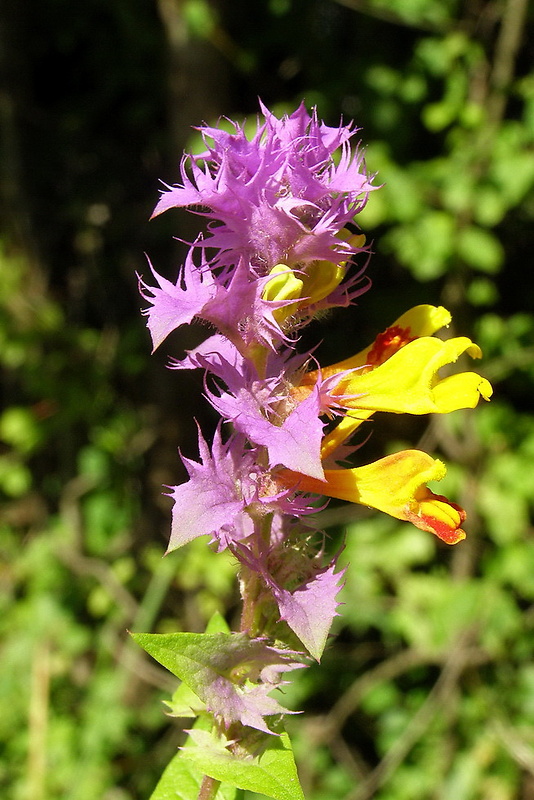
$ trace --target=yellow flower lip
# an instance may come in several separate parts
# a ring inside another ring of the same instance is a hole
[[[300,266],[283,263],[277,264],[271,269],[268,280],[262,294],[262,299],[281,304],[273,313],[275,318],[281,325],[292,314],[324,301],[339,286],[346,274],[346,262],[337,263],[324,260],[315,260]],[[337,236],[352,247],[361,250],[365,245],[365,234],[354,234],[344,227]]]
[[[364,419],[376,411],[416,414],[446,413],[463,408],[475,408],[481,397],[487,400],[491,397],[492,387],[486,379],[474,372],[463,372],[445,377],[439,375],[440,369],[455,362],[465,353],[476,359],[482,356],[480,348],[467,337],[459,337],[443,340],[427,335],[450,321],[450,313],[441,307],[419,306],[408,312],[376,338],[372,346],[350,358],[317,371],[306,373],[293,391],[294,398],[301,401],[308,395],[319,378],[326,379],[341,376],[332,394],[340,398],[340,405],[347,410],[362,414]]]
[[[347,395],[360,395],[354,399],[348,399],[343,403],[346,408],[364,409],[397,413],[425,414],[430,413],[447,413],[462,408],[475,408],[481,396],[488,400],[492,393],[492,388],[487,380],[473,372],[465,372],[442,378],[437,374],[441,368],[456,361],[464,352],[476,358],[481,356],[481,350],[467,337],[459,337],[443,341],[432,337],[422,337],[409,342],[373,370],[362,373],[357,371],[341,379],[334,394]]]
[[[293,314],[303,293],[303,281],[297,277],[291,268],[284,264],[278,264],[270,271],[270,278],[263,291],[262,298],[267,301],[281,304],[273,310],[273,315],[279,325],[284,325],[286,319]]]
[[[291,268],[284,264],[277,264],[271,271],[269,275],[270,279],[266,285],[262,296],[264,300],[279,302],[277,301],[298,300],[301,296],[303,285],[303,281],[295,276],[295,274]]]
[[[431,532],[447,544],[456,544],[467,536],[461,527],[466,517],[465,511],[442,495],[435,495],[426,485],[428,481],[440,481],[446,474],[445,465],[422,451],[408,450],[387,456],[370,464],[350,469],[339,469],[325,470],[325,482],[286,470],[280,470],[279,483],[289,488],[336,498],[378,509],[398,519],[410,522],[420,529]]]

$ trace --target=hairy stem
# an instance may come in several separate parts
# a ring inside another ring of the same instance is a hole
[[[259,602],[265,587],[261,577],[255,570],[243,565],[240,574],[240,584],[243,606],[240,631],[247,632],[251,637],[261,635],[265,623]],[[255,520],[257,556],[264,547],[269,547],[273,514]]]
[[[204,776],[200,788],[197,800],[215,800],[220,785],[220,781],[217,780],[208,776]]]
[[[243,567],[240,578],[243,601],[243,605],[240,630],[248,633],[252,637],[257,635],[257,602],[261,589],[261,584],[259,576],[246,567]]]

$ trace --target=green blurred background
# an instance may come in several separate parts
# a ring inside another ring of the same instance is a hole
[[[534,240],[534,9],[524,0],[90,0],[4,0],[0,10],[0,204],[0,352],[3,398],[0,420],[0,796],[8,800],[146,800],[181,739],[181,723],[164,717],[163,704],[175,680],[130,644],[127,631],[201,630],[216,608],[234,625],[238,612],[234,564],[198,541],[164,559],[171,506],[161,487],[184,479],[176,450],[196,456],[194,415],[208,433],[215,421],[202,396],[202,377],[167,371],[166,358],[194,345],[197,331],[179,332],[152,358],[134,273],[146,271],[145,250],[163,274],[174,276],[184,248],[173,237],[191,238],[198,227],[195,217],[178,210],[148,223],[161,180],[176,182],[181,151],[197,144],[191,126],[220,117],[255,118],[258,95],[277,113],[292,111],[303,97],[331,124],[353,118],[361,128],[369,168],[383,184],[359,219],[375,250],[369,269],[374,286],[355,309],[340,311],[308,329],[324,363],[359,350],[409,306],[423,302],[446,305],[454,315],[454,333],[473,337],[485,350],[479,370],[495,384],[494,400],[475,411],[429,420],[379,416],[361,458],[367,460],[403,446],[420,446],[446,460],[450,471],[443,491],[468,509],[467,541],[448,549],[428,534],[364,509],[331,507],[322,514],[332,548],[346,535],[344,605],[322,665],[303,671],[286,691],[286,702],[307,712],[289,721],[307,800],[532,800],[534,793],[534,552],[532,517],[534,489]]]

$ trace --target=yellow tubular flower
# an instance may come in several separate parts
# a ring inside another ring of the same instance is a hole
[[[339,398],[339,405],[348,413],[335,428],[327,434],[323,442],[323,460],[331,455],[366,420],[376,411],[417,414],[446,413],[463,408],[475,408],[481,396],[487,400],[491,397],[492,388],[488,381],[474,372],[466,372],[442,378],[438,374],[441,367],[454,363],[464,352],[477,359],[481,356],[480,348],[465,336],[443,341],[429,335],[450,322],[452,316],[442,307],[420,305],[407,312],[385,331],[377,337],[373,345],[350,358],[323,369],[306,373],[292,391],[293,398],[299,402],[309,395],[319,378],[326,379],[349,370],[356,370],[342,377],[331,394]]]
[[[375,411],[416,414],[447,413],[462,408],[475,408],[481,396],[487,400],[492,395],[492,388],[488,381],[475,373],[467,372],[443,378],[438,375],[439,369],[454,362],[465,352],[475,359],[481,357],[480,348],[465,336],[443,341],[427,335],[450,321],[450,314],[443,307],[419,306],[408,312],[376,339],[372,347],[350,358],[321,370],[305,374],[299,385],[294,388],[293,396],[300,401],[308,395],[320,376],[325,379],[353,368],[357,371],[342,377],[333,392],[342,407],[357,412],[350,415],[364,420]]]
[[[455,544],[464,539],[466,534],[461,528],[466,516],[462,509],[442,496],[434,494],[425,484],[429,481],[442,479],[446,473],[445,465],[422,451],[410,450],[394,454],[358,468],[325,470],[325,482],[286,470],[280,472],[280,481],[286,486],[375,508],[401,520],[410,522],[420,529],[432,532],[447,544]]]
[[[286,264],[277,264],[270,272],[271,278],[266,285],[262,296],[264,300],[271,301],[298,301],[302,295],[303,283]],[[287,317],[294,313],[295,307],[292,303],[274,310],[273,315],[279,324],[283,324]]]
[[[299,269],[293,269],[290,265],[282,263],[275,265],[269,273],[271,277],[264,289],[262,299],[269,301],[294,301],[287,305],[275,310],[272,315],[282,325],[291,314],[320,302],[329,296],[342,281],[346,273],[346,261],[338,264],[324,260],[313,261]],[[342,229],[338,237],[349,243],[352,247],[361,248],[365,245],[365,236],[361,234],[352,234],[346,229]]]
[[[306,300],[305,305],[313,305],[328,297],[341,282],[346,275],[346,261],[337,264],[324,260],[313,262],[307,265],[302,277],[304,285],[302,295]],[[352,234],[347,229],[343,229],[338,234],[339,238],[349,243],[352,247],[363,248],[365,244],[365,234]]]
[[[360,395],[353,399],[346,398],[341,402],[347,409],[359,409],[413,414],[446,413],[462,408],[475,408],[481,396],[488,400],[492,393],[492,388],[487,380],[472,372],[461,373],[442,379],[437,374],[440,368],[454,362],[465,352],[475,358],[481,357],[480,348],[464,336],[444,341],[430,337],[422,337],[408,343],[379,366],[363,375],[356,372],[340,380],[334,394],[345,395]]]
[[[346,272],[345,266],[326,261],[317,261],[308,266],[303,277],[303,288],[302,295],[306,298],[305,305],[312,305],[319,302],[325,298],[340,284],[344,277]]]
[[[372,416],[373,411],[361,411],[357,412],[348,412],[335,427],[335,428],[324,436],[321,445],[321,458],[324,461],[334,454],[338,447],[348,440],[361,424]]]
[[[326,368],[306,373],[292,391],[292,398],[299,403],[309,395],[319,380],[330,379],[329,395],[345,413],[341,421],[323,437],[321,455],[323,463],[335,455],[339,447],[347,441],[357,428],[377,411],[415,414],[446,413],[463,408],[475,408],[481,396],[488,401],[493,389],[487,380],[472,371],[443,377],[438,374],[441,368],[453,363],[464,353],[476,359],[481,356],[480,348],[468,338],[458,337],[443,341],[431,335],[451,322],[451,315],[442,307],[422,305],[410,310],[376,338],[372,346],[345,360]],[[466,538],[461,526],[466,516],[462,508],[428,489],[426,482],[443,478],[447,469],[441,462],[420,451],[410,450],[388,456],[371,464],[351,469],[325,469],[325,482],[282,469],[278,478],[284,486],[373,507],[434,533],[449,545]]]

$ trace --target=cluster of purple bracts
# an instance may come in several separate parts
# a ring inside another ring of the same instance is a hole
[[[364,238],[355,232],[353,221],[373,188],[360,149],[351,147],[356,130],[350,125],[328,127],[302,106],[292,114],[278,119],[262,105],[262,118],[250,140],[241,126],[199,128],[207,148],[199,155],[185,155],[181,164],[181,184],[164,189],[153,215],[175,207],[188,207],[209,222],[193,244],[173,283],[150,268],[156,284],[139,281],[154,350],[178,327],[197,321],[208,324],[211,332],[199,347],[170,363],[171,369],[202,369],[205,374],[205,397],[222,417],[210,447],[199,430],[199,462],[182,457],[190,479],[168,491],[174,502],[169,552],[205,534],[219,551],[229,548],[239,562],[244,607],[242,628],[254,641],[263,642],[272,674],[272,652],[279,652],[278,673],[288,670],[286,645],[295,645],[319,659],[336,611],[336,598],[342,577],[333,560],[325,564],[321,535],[305,519],[321,506],[321,500],[278,478],[286,470],[320,480],[324,477],[321,444],[327,419],[339,413],[339,397],[332,394],[333,379],[319,379],[305,398],[296,398],[293,391],[314,356],[297,351],[300,330],[319,310],[348,305],[368,287],[362,268],[352,265],[353,255],[365,251]],[[240,721],[267,731],[261,714],[273,714],[272,703],[251,722],[250,712]],[[236,720],[235,704],[214,709],[223,719]]]
[[[262,106],[263,119],[248,137],[244,127],[226,120],[218,128],[200,127],[206,150],[199,155],[185,155],[181,164],[181,184],[164,190],[154,215],[175,207],[186,207],[208,220],[173,282],[152,271],[155,284],[139,280],[154,349],[180,326],[200,321],[210,333],[198,347],[171,359],[170,368],[204,371],[204,396],[221,417],[210,446],[199,429],[199,462],[182,457],[189,480],[168,490],[174,502],[169,552],[203,535],[217,551],[230,550],[238,563],[243,608],[241,632],[209,640],[196,654],[205,668],[193,681],[208,712],[228,730],[237,725],[272,733],[266,718],[283,712],[269,692],[283,684],[282,674],[299,666],[300,651],[320,659],[336,610],[343,571],[324,553],[324,538],[311,517],[330,496],[372,507],[410,523],[453,546],[464,539],[465,510],[426,486],[445,477],[446,465],[421,450],[404,450],[360,466],[341,465],[355,450],[350,439],[378,411],[401,414],[444,414],[463,408],[473,408],[493,392],[488,381],[473,371],[441,376],[439,371],[465,354],[479,359],[481,348],[464,336],[444,340],[433,335],[452,321],[445,308],[421,304],[409,310],[379,334],[370,346],[335,364],[321,367],[313,353],[299,350],[301,329],[324,309],[348,306],[369,287],[364,270],[369,253],[354,221],[374,188],[350,124],[328,127],[302,105],[292,114],[279,119]],[[353,262],[362,253],[363,267]]]

